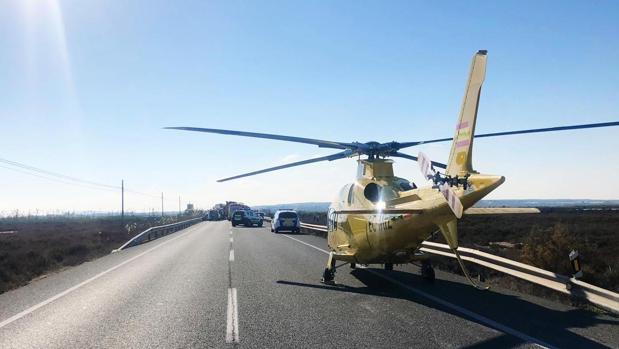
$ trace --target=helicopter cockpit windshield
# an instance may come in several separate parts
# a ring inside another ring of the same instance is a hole
[[[399,191],[406,191],[410,190],[417,189],[417,187],[415,183],[407,180],[403,178],[396,178],[393,183],[395,188],[399,189]]]

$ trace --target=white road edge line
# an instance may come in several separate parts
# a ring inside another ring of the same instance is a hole
[[[483,316],[457,305],[446,301],[423,291],[416,289],[397,280],[389,276],[382,274],[370,269],[365,269],[369,272],[400,287],[404,288],[410,292],[430,300],[443,306],[465,315],[482,323],[491,328],[514,336],[523,340],[537,345],[541,347],[550,348],[555,348],[555,347],[543,341],[533,337]],[[325,250],[288,235],[284,234],[281,235],[296,241],[302,244],[329,255],[329,252]]]
[[[230,243],[233,243],[233,237],[230,237]]]
[[[282,234],[282,236],[284,236],[288,238],[296,241],[307,246],[317,250],[326,254],[329,254],[329,251],[328,251],[312,245],[303,241],[285,234]]]
[[[154,250],[183,236],[190,231],[187,231],[169,240],[163,242],[125,261],[98,274],[74,286],[69,288],[64,291],[53,296],[5,320],[0,323],[0,329],[13,322],[35,311],[40,308],[45,306],[66,295],[113,271],[121,267],[122,266],[131,262]]]
[[[229,261],[232,262],[234,261],[234,251],[232,248],[230,251],[229,257]]]
[[[236,288],[228,288],[228,297],[227,314],[227,318],[226,343],[239,343],[238,322],[237,295]]]

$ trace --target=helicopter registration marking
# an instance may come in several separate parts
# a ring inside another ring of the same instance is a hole
[[[393,229],[392,225],[391,220],[386,220],[384,221],[378,222],[374,222],[368,221],[368,231],[371,232],[380,232],[388,230]]]

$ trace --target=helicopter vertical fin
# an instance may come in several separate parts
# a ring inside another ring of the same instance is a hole
[[[453,140],[446,174],[453,176],[462,176],[468,173],[474,173],[472,162],[472,151],[474,134],[481,88],[485,77],[487,54],[486,50],[480,50],[474,55],[470,69],[470,73],[460,113]]]

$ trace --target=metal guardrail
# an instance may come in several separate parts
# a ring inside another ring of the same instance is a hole
[[[327,233],[328,231],[326,226],[310,224],[306,223],[301,223],[301,227],[307,229],[311,230],[315,230]]]
[[[194,224],[198,223],[202,221],[201,217],[196,218],[170,224],[152,227],[146,230],[135,236],[117,249],[115,249],[111,252],[114,253],[123,250],[123,249],[151,241],[186,228]]]
[[[619,313],[619,294],[615,292],[598,287],[570,277],[554,273],[546,270],[470,248],[459,247],[458,250],[462,259],[521,279],[571,296],[585,300],[600,307],[615,313]],[[424,241],[420,250],[423,252],[447,257],[456,258],[448,245],[434,242]],[[308,230],[320,232],[320,235],[326,235],[327,231],[327,226],[301,223],[301,227]]]

